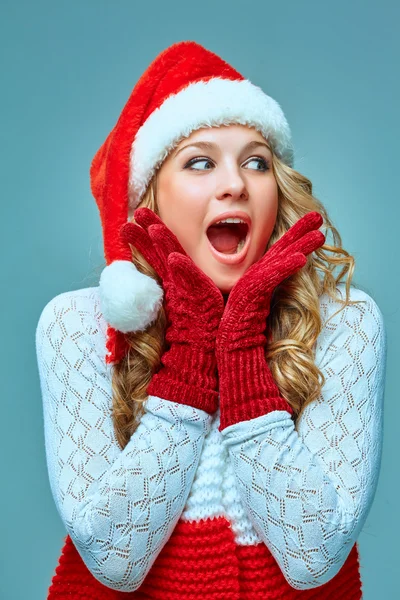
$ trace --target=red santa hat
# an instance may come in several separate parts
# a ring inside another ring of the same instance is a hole
[[[183,41],[174,44],[163,51],[156,57],[137,82],[114,127],[95,155],[90,168],[91,189],[99,209],[102,225],[106,266],[101,274],[99,286],[102,312],[108,324],[106,363],[118,363],[128,350],[124,334],[133,331],[143,330],[154,321],[162,304],[163,291],[155,280],[139,272],[132,261],[130,248],[119,237],[121,226],[133,217],[135,209],[140,202],[154,173],[173,148],[196,129],[240,123],[255,128],[268,140],[274,153],[289,166],[293,166],[293,153],[290,128],[279,104],[218,56],[194,41]]]

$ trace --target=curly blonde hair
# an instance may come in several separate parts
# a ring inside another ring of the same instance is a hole
[[[281,161],[272,150],[272,167],[278,186],[278,211],[275,227],[269,240],[266,250],[271,246],[302,217],[310,211],[317,211],[323,216],[323,228],[326,237],[329,229],[332,233],[333,245],[325,244],[310,255],[304,267],[277,286],[271,300],[271,310],[266,322],[269,335],[265,348],[265,355],[281,394],[293,408],[295,420],[305,406],[318,397],[325,382],[323,374],[315,364],[315,344],[322,327],[319,298],[323,292],[342,304],[336,314],[346,306],[361,301],[350,301],[350,287],[356,261],[342,246],[341,237],[331,222],[324,206],[312,193],[312,184],[310,180]],[[122,361],[112,366],[113,416],[114,430],[118,442],[123,450],[136,429],[144,412],[144,403],[148,396],[146,391],[153,374],[158,370],[165,347],[166,314],[162,306],[156,320],[144,331],[133,332],[125,335],[129,345],[129,352]],[[148,207],[158,215],[156,195],[157,171],[149,184],[145,194],[138,207]],[[139,252],[132,245],[132,260],[139,271],[153,278],[161,285],[160,278]],[[346,298],[342,300],[336,288],[346,274]],[[340,273],[335,277],[332,272],[338,264],[342,267]]]

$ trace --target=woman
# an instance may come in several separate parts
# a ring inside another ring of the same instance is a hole
[[[350,285],[355,260],[345,251],[324,207],[312,194],[311,182],[294,169],[290,130],[279,105],[220,58],[194,42],[180,42],[162,52],[139,79],[116,124],[91,163],[91,183],[102,221],[106,263],[99,287],[67,292],[51,300],[43,311],[35,334],[44,406],[47,462],[53,496],[68,534],[47,598],[170,598],[249,599],[260,598],[362,598],[357,540],[375,496],[381,459],[386,336],[381,310],[368,294]],[[335,245],[327,245],[320,226],[333,231]],[[337,278],[332,273],[337,264],[343,268]]]

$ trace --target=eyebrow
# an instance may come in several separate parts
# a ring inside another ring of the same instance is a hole
[[[174,152],[173,156],[174,158],[182,151],[187,148],[192,147],[199,147],[206,150],[212,150],[217,148],[218,146],[217,144],[210,142],[202,141],[204,142],[194,142],[185,146]],[[258,141],[252,141],[244,146],[243,150],[247,150],[252,149],[256,147],[263,146],[270,150],[269,146],[266,143]]]

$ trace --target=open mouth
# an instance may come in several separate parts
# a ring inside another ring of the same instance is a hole
[[[231,266],[237,265],[243,262],[247,255],[250,244],[250,231],[249,226],[245,223],[220,223],[222,224],[212,225],[206,231],[210,250],[214,257],[219,263]]]
[[[244,247],[248,236],[249,227],[248,227],[247,223],[223,223],[212,225],[208,228],[206,233],[210,243],[217,252],[228,255],[235,254],[239,254]]]

